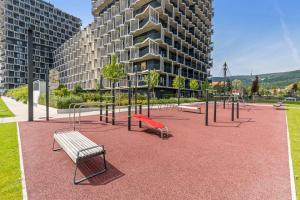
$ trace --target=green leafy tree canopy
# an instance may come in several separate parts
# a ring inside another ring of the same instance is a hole
[[[210,85],[208,81],[208,79],[204,79],[206,80],[202,83],[202,94],[205,94],[206,90],[210,89]]]
[[[148,75],[145,75],[145,81],[147,85],[149,84],[150,89],[154,90],[156,86],[157,87],[158,86],[160,74],[159,75],[158,71],[154,70],[151,70],[150,73],[150,82],[148,79]]]
[[[181,89],[184,89],[184,79],[185,81],[184,77],[180,76],[177,75],[173,80],[172,85],[172,87],[175,89],[179,89],[177,88]]]
[[[111,63],[104,66],[103,65],[102,73],[104,77],[105,78],[113,82],[114,83],[118,82],[118,81],[126,76],[125,70],[123,64],[118,64],[116,59],[116,55],[114,53],[111,58]]]
[[[150,73],[150,80],[148,80],[149,78],[148,79],[148,75],[149,74],[145,75],[145,81],[148,87],[149,84],[149,88],[152,90],[153,96],[154,98],[155,96],[155,87],[157,87],[158,86],[160,74],[159,75],[158,71],[154,70],[151,70]]]
[[[199,88],[199,83],[196,79],[192,79],[190,82],[190,89],[194,90],[198,90]]]
[[[83,90],[80,84],[81,83],[76,83],[78,84],[75,84],[73,91],[74,94],[78,94],[82,92],[83,92]]]
[[[232,83],[233,89],[237,90],[241,90],[243,85],[242,81],[237,79],[233,80]]]
[[[260,77],[256,76],[254,81],[252,82],[251,93],[252,95],[258,93],[259,91],[259,78]]]

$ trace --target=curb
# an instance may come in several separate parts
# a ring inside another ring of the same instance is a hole
[[[288,122],[287,113],[285,113],[286,117],[287,134],[288,150],[289,163],[290,175],[290,180],[291,194],[292,200],[297,200],[296,198],[296,194],[295,181],[294,176],[293,163],[291,153],[290,136],[289,128],[288,126]]]
[[[21,172],[22,188],[22,194],[23,200],[28,200],[27,188],[26,186],[25,173],[24,169],[23,156],[21,142],[20,134],[19,129],[19,124],[20,123],[16,122],[17,128],[18,142],[19,152],[20,168]]]

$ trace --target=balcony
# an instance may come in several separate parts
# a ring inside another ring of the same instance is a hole
[[[159,56],[159,45],[155,42],[150,39],[147,39],[149,40],[145,43],[142,43],[140,46],[140,47],[131,48],[130,56],[131,60],[136,59],[138,59],[142,57],[148,57]]]

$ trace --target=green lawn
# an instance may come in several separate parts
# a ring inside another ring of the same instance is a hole
[[[294,172],[294,176],[298,178],[295,179],[296,188],[297,192],[297,199],[300,199],[300,151],[300,106],[298,105],[288,105],[289,109],[287,112],[288,119],[288,123],[290,134],[290,138],[292,155]]]
[[[2,99],[1,97],[0,99],[0,118],[9,117],[13,117],[14,115],[8,108]]]
[[[16,123],[8,123],[4,124],[0,124],[0,182],[0,199],[11,200],[17,200],[22,199],[22,190],[20,170],[19,155],[18,144]]]

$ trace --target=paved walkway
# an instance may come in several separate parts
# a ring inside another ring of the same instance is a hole
[[[14,99],[7,97],[3,96],[1,97],[8,107],[15,115],[15,117],[0,118],[0,123],[19,122],[28,121],[28,104],[25,104],[21,102],[15,101]],[[46,107],[42,105],[37,105],[35,106],[34,107],[34,120],[38,121],[41,120],[45,120],[46,114]],[[69,117],[69,114],[59,114],[57,113],[57,109],[49,107],[49,114],[50,118],[54,119],[57,118],[65,118]],[[99,111],[91,111],[89,112],[84,112],[83,111],[82,116],[95,115],[99,113]],[[116,112],[120,111],[116,108]],[[125,109],[121,110],[122,111]]]
[[[1,118],[0,119],[0,123],[19,122],[28,121],[28,104],[25,104],[21,102],[19,102],[13,99],[8,97],[3,96],[1,97],[8,107],[15,115],[15,117]],[[36,121],[45,120],[46,114],[46,107],[42,105],[38,105],[34,106],[34,120]],[[50,107],[49,108],[49,113],[50,119],[66,118],[70,117],[68,113],[64,114],[59,114],[57,113],[57,109]],[[100,111],[90,111],[86,112],[82,112],[81,115],[82,116],[98,115]],[[127,112],[128,109],[123,107],[124,108],[116,108],[115,113],[121,112]],[[150,106],[153,108],[157,108],[159,106]],[[159,107],[167,107],[166,105],[162,105]],[[143,106],[144,109],[147,106]]]
[[[53,134],[55,130],[68,126],[68,119],[57,119],[49,121],[25,122],[19,123],[28,195],[30,200],[41,199],[57,200],[96,199],[111,199],[150,200],[154,199],[175,200],[179,199],[202,200],[256,200],[260,199],[281,200],[291,200],[291,193],[288,154],[287,131],[285,116],[285,111],[276,110],[271,107],[257,106],[241,107],[239,120],[231,122],[231,109],[223,109],[219,105],[217,123],[212,123],[212,106],[210,106],[209,127],[204,126],[204,115],[173,110],[152,111],[151,116],[167,125],[172,136],[162,141],[159,136],[138,127],[136,121],[133,122],[133,128],[132,132],[127,132],[127,113],[116,114],[117,122],[115,126],[99,122],[97,116],[84,117],[80,129],[82,133],[98,144],[104,144],[107,151],[108,172],[77,185],[72,184],[74,164],[64,151],[52,152]],[[80,167],[81,173],[85,174],[99,165],[100,159]]]

